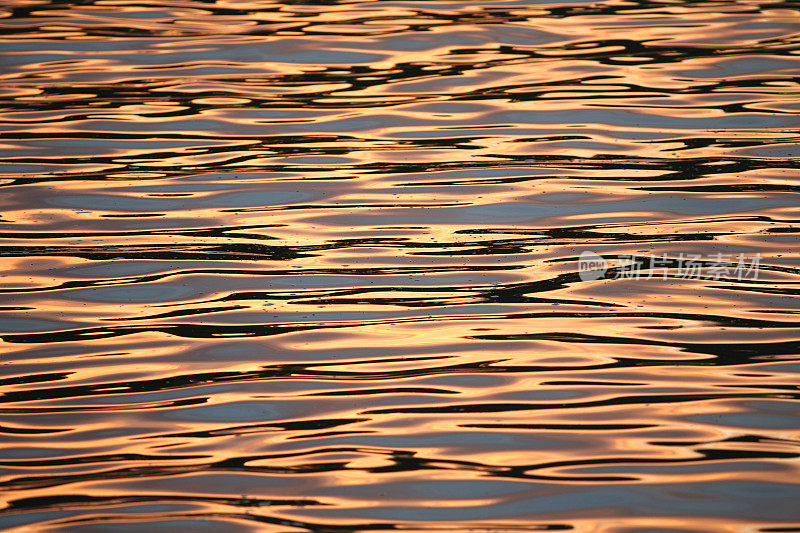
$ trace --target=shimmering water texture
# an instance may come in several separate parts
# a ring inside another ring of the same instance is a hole
[[[797,246],[800,229],[800,3],[779,0],[631,1],[263,0],[9,0],[0,5],[0,262],[2,528],[10,531],[113,532],[274,531],[286,532],[571,530],[579,533],[800,532],[800,264]],[[681,275],[680,255],[762,258],[757,277]],[[619,275],[622,255],[667,257],[662,271],[639,279]],[[604,276],[580,276],[577,260],[586,250],[610,265]]]

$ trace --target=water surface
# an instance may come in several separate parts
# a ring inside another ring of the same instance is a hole
[[[390,1],[9,0],[0,7],[0,222],[2,378],[1,527],[14,531],[479,531],[570,530],[583,533],[800,531],[800,352],[799,169],[800,7],[783,1]],[[580,275],[579,257],[590,250],[610,265],[602,278]],[[627,255],[646,262],[639,278],[623,275]],[[682,260],[699,255],[701,275],[688,275]],[[760,268],[743,277],[736,267],[741,257]]]

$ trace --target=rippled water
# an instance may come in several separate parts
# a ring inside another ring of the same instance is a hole
[[[0,5],[0,145],[2,301],[2,527],[30,531],[183,531],[572,530],[580,532],[798,531],[800,527],[800,263],[799,259],[800,4],[781,1],[393,1],[10,0]],[[610,265],[604,276],[584,275],[578,258],[588,250]],[[646,263],[639,278],[624,274],[629,254]],[[740,257],[761,262],[751,276],[736,275]],[[687,276],[682,260],[698,254],[703,272]]]

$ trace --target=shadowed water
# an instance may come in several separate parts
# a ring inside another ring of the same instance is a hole
[[[10,0],[0,6],[0,359],[1,527],[11,531],[497,531],[570,530],[582,533],[800,531],[800,264],[797,246],[800,229],[800,5],[782,1],[392,1]],[[578,259],[588,250],[608,262],[605,275],[586,276]],[[699,275],[687,275],[683,259],[699,255]],[[633,276],[626,255],[642,260],[641,276]],[[759,266],[741,277],[741,257]]]

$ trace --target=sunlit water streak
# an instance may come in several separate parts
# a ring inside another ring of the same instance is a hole
[[[23,531],[185,531],[572,530],[580,532],[798,531],[800,527],[800,364],[798,252],[800,7],[781,1],[452,2],[448,1],[244,1],[12,0],[0,6],[1,347],[2,528]],[[729,271],[715,276],[682,276],[680,257],[730,254]],[[641,279],[617,279],[626,255],[663,256],[665,263]],[[608,260],[609,272],[598,280],[580,276],[578,258],[587,249]],[[737,254],[762,256],[757,280],[733,275]]]

